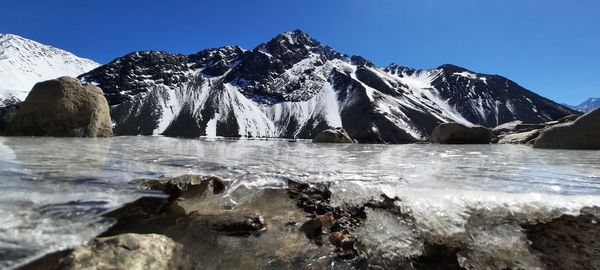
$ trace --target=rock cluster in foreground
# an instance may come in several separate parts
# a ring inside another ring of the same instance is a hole
[[[83,86],[79,80],[69,77],[60,78],[41,82],[36,84],[15,114],[8,129],[7,135],[14,136],[46,136],[69,137],[107,137],[112,136],[112,126],[108,104],[100,88],[89,85]]]
[[[335,197],[326,184],[308,184],[289,181],[287,189],[252,189],[239,187],[234,190],[222,178],[191,175],[162,180],[140,180],[135,182],[139,187],[163,191],[168,197],[146,197],[105,215],[118,221],[111,229],[86,245],[42,259],[22,269],[37,269],[31,266],[42,265],[44,269],[320,269],[580,269],[595,269],[600,267],[600,242],[593,240],[598,239],[600,208],[584,208],[579,216],[562,215],[541,220],[523,219],[516,214],[496,212],[492,209],[473,209],[465,226],[465,235],[436,235],[422,229],[410,210],[401,206],[399,199],[385,196],[362,203],[334,205],[331,201]],[[481,236],[497,236],[497,242],[478,247]]]

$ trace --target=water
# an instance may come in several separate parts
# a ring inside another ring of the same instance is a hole
[[[10,268],[43,254],[83,243],[110,226],[110,222],[98,216],[102,213],[148,193],[136,189],[128,184],[131,180],[142,178],[156,178],[190,173],[220,176],[232,181],[233,187],[243,185],[251,187],[282,187],[287,179],[306,182],[331,181],[337,203],[358,202],[378,197],[382,193],[402,198],[404,206],[414,212],[419,229],[435,237],[451,238],[464,233],[469,214],[478,209],[488,209],[487,214],[522,213],[523,219],[541,219],[563,213],[575,213],[583,206],[600,205],[600,151],[536,150],[526,146],[504,145],[439,145],[417,144],[409,145],[313,144],[309,142],[290,142],[283,140],[195,140],[160,137],[118,137],[106,139],[40,138],[18,138],[0,137],[0,268]],[[371,236],[371,242],[378,243],[377,236]]]

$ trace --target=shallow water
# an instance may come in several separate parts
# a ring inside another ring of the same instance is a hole
[[[524,146],[506,145],[440,145],[418,144],[407,145],[317,144],[279,140],[195,140],[160,137],[118,137],[107,139],[27,138],[0,137],[0,268],[9,268],[46,253],[83,243],[110,226],[110,222],[99,217],[101,213],[148,193],[134,188],[127,182],[140,178],[155,178],[192,173],[222,176],[233,182],[233,186],[280,187],[288,179],[307,182],[332,181],[335,198],[339,203],[367,200],[382,193],[400,197],[405,205],[414,212],[420,229],[438,237],[452,237],[464,231],[468,213],[478,209],[486,209],[498,216],[505,212],[523,213],[524,218],[540,219],[560,213],[575,213],[583,206],[600,205],[600,151],[539,150]]]

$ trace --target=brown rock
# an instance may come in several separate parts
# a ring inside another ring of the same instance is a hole
[[[355,142],[353,141],[345,130],[341,128],[336,128],[332,129],[328,129],[323,131],[318,134],[313,138],[313,142],[324,143],[351,143]]]
[[[347,235],[343,233],[339,232],[334,232],[329,236],[329,240],[331,244],[337,247],[341,247],[344,240],[345,239],[347,238]]]
[[[490,129],[480,126],[467,126],[462,124],[456,123],[442,123],[435,128],[430,138],[431,143],[450,144],[489,144],[491,140],[491,133]]]
[[[90,244],[79,247],[61,261],[59,269],[137,269],[141,270],[152,269],[193,269],[194,267],[188,256],[184,251],[182,246],[166,236],[157,234],[140,234],[128,233],[109,237],[95,239]]]
[[[318,215],[316,218],[320,220],[321,226],[324,228],[331,228],[335,221],[335,218],[332,212],[328,212],[328,213],[322,215]]]
[[[79,80],[69,77],[60,78],[37,83],[33,88],[14,116],[7,133],[10,136],[48,136],[71,137],[107,137],[112,136],[112,125],[108,103],[104,97],[101,89],[95,86],[83,86]]]

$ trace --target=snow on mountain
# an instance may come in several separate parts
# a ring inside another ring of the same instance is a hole
[[[534,123],[549,121],[573,113],[570,109],[539,96],[500,76],[480,74],[447,64],[431,70],[418,70],[395,65],[379,68],[360,56],[348,56],[320,43],[300,30],[281,34],[249,51],[233,46],[211,49],[188,55],[151,51],[130,53],[79,77],[82,81],[99,85],[103,89],[111,107],[116,135],[162,135],[191,137],[206,136],[311,138],[324,129],[332,127],[344,127],[357,141],[402,143],[426,139],[438,124],[448,121],[493,126],[515,120]]]
[[[580,104],[575,106],[571,106],[573,109],[584,112],[588,112],[600,107],[600,98],[590,98],[584,102]]]
[[[76,76],[89,71],[99,66],[99,64],[93,61],[75,56],[74,54],[15,35],[11,34],[0,34],[0,99],[7,99],[12,96],[23,100],[36,82],[47,80],[63,76]]]

